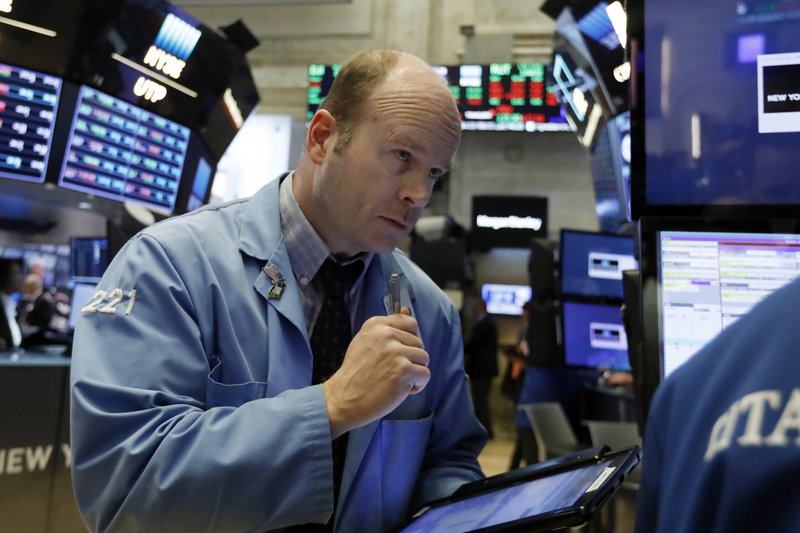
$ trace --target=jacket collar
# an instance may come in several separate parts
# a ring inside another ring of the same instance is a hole
[[[289,173],[284,173],[279,177],[269,182],[253,195],[248,203],[244,213],[239,238],[239,249],[246,254],[255,258],[263,260],[268,260],[275,254],[277,249],[282,243],[282,232],[280,220],[279,199],[278,191],[281,182]]]

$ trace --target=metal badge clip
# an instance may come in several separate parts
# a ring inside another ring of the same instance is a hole
[[[267,265],[262,270],[270,279],[272,283],[268,295],[268,299],[280,299],[285,285],[285,279],[282,273],[273,265]]]

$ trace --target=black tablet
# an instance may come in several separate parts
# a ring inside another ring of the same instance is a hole
[[[450,498],[439,500],[417,512],[406,525],[399,529],[401,533],[520,531],[545,531],[582,525],[589,522],[599,508],[606,502],[641,459],[641,448],[636,446],[614,453],[576,456],[575,460],[533,467],[514,476],[502,475],[485,483],[485,489],[465,494],[462,490]]]

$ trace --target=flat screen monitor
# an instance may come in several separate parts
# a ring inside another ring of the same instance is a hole
[[[212,167],[208,160],[204,158],[200,158],[192,181],[192,186],[187,203],[187,212],[203,206],[207,201],[210,190],[212,173]]]
[[[62,83],[61,78],[6,64],[0,64],[0,178],[8,178],[37,183],[44,183]]]
[[[800,166],[800,55],[800,34],[797,30],[799,8],[795,2],[764,0],[721,2],[717,0],[647,0],[629,3],[630,53],[632,60],[632,136],[635,140],[632,163],[634,216],[793,217],[800,208],[800,189],[797,185],[797,170]]]
[[[511,196],[477,195],[472,197],[472,242],[474,247],[481,251],[497,248],[530,248],[532,238],[547,238],[548,199],[544,197],[526,196]]]
[[[76,282],[82,282],[99,283],[109,263],[109,252],[108,239],[105,237],[75,237],[70,239],[71,258],[72,270],[72,279]]]
[[[609,369],[621,371],[630,371],[627,335],[623,324],[620,305],[565,301],[562,304],[562,319],[564,358],[567,366],[586,367],[598,369]]]
[[[662,377],[666,377],[684,363],[709,341],[734,323],[765,297],[800,275],[800,234],[735,233],[692,231],[660,231],[656,243],[658,256],[656,264],[660,306],[659,322],[661,333]]]
[[[203,206],[208,202],[216,170],[217,160],[211,155],[198,133],[192,132],[184,164],[180,188],[176,202],[175,213],[183,213],[194,210]]]
[[[487,307],[488,314],[522,316],[523,306],[532,298],[532,287],[527,285],[486,283],[481,286],[481,296]]]
[[[493,63],[493,64],[433,66],[446,82],[457,103],[461,116],[463,130],[499,131],[572,131],[555,94],[547,85],[548,66],[541,63]],[[308,117],[309,121],[324,99],[331,87],[340,65],[311,64],[308,71]]]
[[[189,128],[86,86],[81,86],[58,183],[61,187],[90,193],[114,200],[134,202],[164,214],[171,214],[174,208],[190,135]]]
[[[73,289],[70,304],[70,313],[68,321],[68,325],[69,331],[74,331],[76,326],[77,321],[82,309],[90,300],[96,290],[97,284],[89,283],[76,283]]]
[[[638,269],[638,262],[634,256],[634,241],[633,236],[572,230],[562,230],[560,236],[560,275],[562,295],[609,298],[622,300],[623,296],[622,277],[623,270]]]
[[[642,293],[642,351],[644,378],[644,392],[648,401],[659,382],[676,370],[723,330],[732,325],[762,299],[800,275],[800,226],[796,220],[755,220],[672,219],[643,217],[641,221]]]

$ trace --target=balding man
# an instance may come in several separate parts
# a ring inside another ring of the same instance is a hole
[[[443,292],[395,246],[414,226],[430,199],[434,184],[448,171],[460,140],[460,116],[443,80],[422,60],[399,51],[379,50],[357,54],[342,66],[329,94],[309,124],[304,150],[294,171],[267,184],[251,198],[205,208],[150,227],[132,239],[115,259],[79,319],[73,352],[71,425],[74,485],[81,512],[92,530],[135,531],[385,531],[393,528],[423,502],[451,494],[461,484],[483,477],[476,458],[488,438],[473,413],[463,366],[463,350],[458,313]]]

